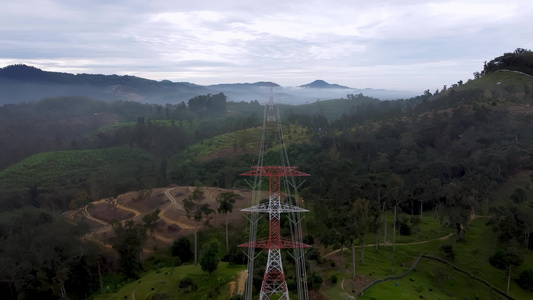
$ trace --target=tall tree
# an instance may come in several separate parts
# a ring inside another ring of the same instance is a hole
[[[209,221],[208,216],[215,211],[209,207],[209,204],[201,203],[205,198],[204,191],[200,188],[196,188],[187,198],[183,200],[184,207],[188,218],[193,218],[194,222],[194,264],[197,265],[198,261],[198,251],[197,230],[197,226],[200,221],[205,218],[206,225]]]
[[[507,258],[508,274],[507,294],[509,294],[510,285],[510,281],[512,270],[512,266],[516,266],[517,267],[521,265],[524,261],[524,257],[523,256],[518,249],[512,247],[507,249],[505,253]]]
[[[355,226],[359,239],[361,243],[361,263],[364,263],[364,244],[365,234],[370,231],[375,219],[373,213],[370,201],[366,199],[359,198],[354,202],[353,207]]]
[[[219,213],[223,213],[225,216],[226,242],[226,251],[229,251],[229,247],[228,226],[228,212],[232,212],[233,206],[238,196],[239,195],[235,193],[232,191],[228,191],[230,192],[226,192],[220,193],[217,197],[217,202],[219,203],[219,207],[217,208],[217,212]]]

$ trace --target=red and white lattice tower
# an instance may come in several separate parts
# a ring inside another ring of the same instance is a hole
[[[262,176],[269,177],[269,182],[270,190],[268,203],[264,203],[248,208],[241,210],[243,211],[265,213],[269,213],[269,237],[251,242],[246,244],[239,245],[239,247],[248,247],[268,249],[268,258],[259,298],[260,300],[269,299],[289,299],[289,293],[286,282],[282,264],[281,249],[294,248],[308,248],[310,246],[281,236],[280,219],[282,213],[301,212],[308,212],[308,210],[286,203],[282,203],[280,200],[281,191],[280,184],[282,178],[296,176],[310,176],[308,174],[298,171],[297,167],[283,166],[254,166],[252,171],[240,175],[245,176]]]

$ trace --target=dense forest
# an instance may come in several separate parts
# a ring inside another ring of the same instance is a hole
[[[383,101],[360,94],[298,106],[279,105],[291,164],[312,175],[303,183],[301,192],[307,206],[313,208],[314,216],[307,239],[323,246],[351,247],[372,234],[378,243],[388,215],[394,213],[394,224],[402,235],[409,235],[417,222],[404,216],[436,215],[442,227],[450,228],[458,240],[464,239],[473,216],[483,215],[495,234],[501,253],[494,258],[494,267],[510,268],[515,249],[523,255],[529,255],[533,244],[530,234],[533,230],[533,93],[533,51],[518,49],[487,62],[481,72],[475,72],[473,81],[454,83],[432,93],[428,90],[415,98]],[[107,102],[81,97],[62,97],[21,104],[6,104],[0,107],[0,215],[0,293],[11,299],[56,298],[82,299],[101,290],[102,282],[131,281],[150,268],[150,264],[137,260],[136,253],[142,251],[143,241],[154,227],[158,212],[146,215],[142,223],[114,223],[117,236],[111,253],[85,237],[89,230],[86,225],[67,221],[61,213],[87,205],[94,201],[132,191],[147,190],[170,185],[245,189],[249,187],[239,174],[248,171],[257,154],[257,145],[246,132],[260,128],[265,108],[258,102],[228,102],[224,93],[193,97],[186,103],[161,105],[124,101]],[[224,155],[205,155],[199,158],[195,149],[213,147],[221,142],[220,136],[233,136]],[[280,157],[275,144],[269,144],[264,159],[264,165],[277,164]],[[225,261],[242,262],[242,256],[228,252]],[[533,287],[533,278],[521,280],[524,290]],[[182,254],[180,263],[191,260],[190,253]],[[235,236],[230,249],[246,237]],[[172,253],[182,251],[176,245],[186,240],[174,242]],[[404,218],[395,219],[401,211]]]

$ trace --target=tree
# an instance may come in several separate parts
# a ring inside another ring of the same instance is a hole
[[[490,257],[489,258],[489,263],[496,268],[501,269],[503,270],[507,268],[507,263],[508,265],[506,253],[504,251],[500,250],[498,250],[497,252]]]
[[[192,278],[187,277],[181,280],[179,284],[179,288],[185,292],[187,294],[188,298],[189,300],[190,298],[190,293],[192,292],[196,292],[198,288],[197,284],[191,279]]]
[[[512,266],[519,266],[524,262],[524,258],[523,256],[518,249],[511,247],[507,249],[505,253],[507,257],[508,273],[508,275],[507,294],[509,294],[510,282],[511,275],[512,271]]]
[[[361,242],[361,263],[364,263],[364,244],[365,234],[370,231],[371,227],[374,222],[374,216],[372,215],[372,211],[371,204],[369,200],[360,198],[355,201],[353,205],[354,220],[355,224],[356,231],[358,235]]]
[[[137,224],[132,220],[128,220],[123,224],[117,221],[112,224],[116,236],[113,248],[119,253],[119,268],[126,277],[131,278],[135,278],[143,269],[139,254],[142,252],[142,247],[146,239],[146,231],[141,224]]]
[[[124,223],[116,221],[111,223],[116,235],[113,247],[119,254],[119,267],[126,277],[134,278],[143,270],[141,258],[142,248],[146,241],[147,234],[147,230],[153,231],[154,225],[157,221],[160,210],[158,208],[157,210],[144,216],[143,219],[143,223],[136,223],[132,220],[129,220]]]
[[[341,267],[345,266],[343,257],[344,247],[347,242],[353,245],[352,241],[356,236],[355,225],[353,221],[353,216],[345,212],[350,212],[350,208],[347,203],[338,203],[336,207],[328,209],[324,208],[323,211],[326,214],[321,217],[324,223],[330,230],[324,232],[320,239],[326,246],[340,242],[340,254],[341,256],[340,261]]]
[[[527,194],[522,188],[518,187],[513,191],[513,192],[510,197],[511,200],[516,203],[522,203],[527,200]]]
[[[521,265],[524,261],[524,257],[519,250],[513,247],[509,247],[506,251],[499,250],[493,255],[489,259],[490,264],[495,267],[499,269],[507,269],[508,273],[507,295],[509,293],[510,283],[510,279],[512,272],[512,266],[517,266]]]
[[[84,294],[88,294],[98,286],[97,276],[95,276],[97,263],[96,245],[82,241],[81,237],[88,232],[88,227],[80,226],[65,218],[58,213],[27,206],[23,208],[0,213],[0,286],[0,293],[3,299],[48,299],[71,298],[82,299]]]
[[[209,219],[207,218],[213,211],[208,204],[201,204],[201,201],[205,199],[204,192],[200,188],[196,188],[190,196],[183,200],[184,208],[186,212],[188,218],[193,218],[194,222],[194,264],[197,265],[198,261],[197,233],[197,225],[205,216],[205,224],[208,224]]]
[[[177,256],[182,262],[186,262],[190,260],[193,256],[191,249],[190,240],[185,237],[181,237],[172,244],[171,251],[173,256]]]
[[[160,210],[156,209],[154,212],[144,215],[142,219],[143,221],[143,227],[150,232],[152,236],[154,232],[157,227],[157,221],[159,220],[159,216]]]
[[[401,198],[401,189],[403,186],[403,180],[395,175],[394,176],[393,175],[395,182],[392,184],[392,188],[391,199],[394,205],[393,208],[394,208],[393,227],[393,258],[395,253],[396,231],[397,211],[398,205],[399,205],[401,201],[400,196]]]
[[[224,213],[225,217],[226,240],[226,251],[229,251],[228,225],[228,215],[227,217],[228,212],[232,212],[233,206],[238,196],[238,194],[237,194],[232,191],[228,192],[226,192],[220,193],[217,197],[217,202],[219,203],[219,207],[217,208],[217,212],[220,213]]]
[[[200,261],[201,269],[210,273],[211,273],[218,268],[218,264],[220,261],[219,256],[218,258],[219,252],[219,248],[220,248],[218,243],[216,240],[211,242],[205,246],[202,250]]]

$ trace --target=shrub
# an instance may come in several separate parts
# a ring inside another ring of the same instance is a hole
[[[334,274],[332,275],[331,275],[330,279],[333,284],[337,283],[338,281],[338,277]]]
[[[496,253],[489,258],[489,263],[493,266],[499,269],[503,269],[502,270],[506,269],[508,264],[507,260],[507,256],[505,252],[501,250],[498,250]]]
[[[397,220],[396,223],[397,227],[399,227],[400,234],[406,236],[410,236],[411,234],[411,228],[408,223],[408,219],[405,217],[402,218]]]
[[[319,262],[320,258],[320,253],[318,249],[316,248],[312,248],[308,251],[307,255],[309,260],[314,260],[318,262]]]
[[[308,289],[313,288],[315,291],[319,289],[323,281],[323,279],[318,273],[314,272],[312,272],[312,273],[308,278]]]
[[[304,236],[303,241],[305,244],[311,245],[314,244],[314,236],[310,234],[306,234],[308,235]]]
[[[410,221],[412,225],[416,227],[416,226],[420,225],[420,224],[422,220],[419,216],[411,216]]]
[[[454,260],[455,256],[456,255],[452,245],[449,244],[445,244],[441,246],[441,248],[445,253],[447,258],[452,261]]]
[[[176,256],[180,258],[181,262],[186,262],[192,259],[193,255],[193,253],[191,249],[191,244],[189,240],[185,237],[180,238],[174,242],[171,248],[172,254],[172,256]]]
[[[522,288],[531,292],[533,292],[533,271],[532,269],[528,269],[522,272],[521,272],[517,281],[518,285]]]

